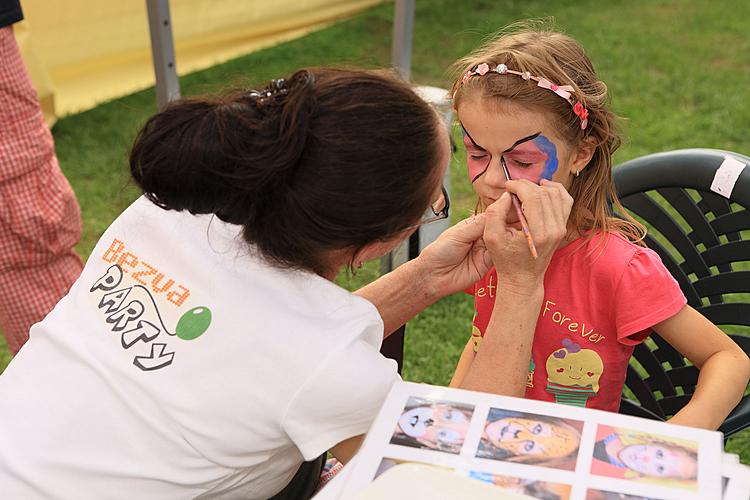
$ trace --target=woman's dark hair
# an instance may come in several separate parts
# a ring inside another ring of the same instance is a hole
[[[435,112],[404,83],[388,72],[312,68],[295,72],[285,83],[276,81],[262,91],[236,91],[223,96],[190,98],[174,102],[149,119],[137,136],[129,158],[132,177],[152,202],[165,209],[215,215],[226,222],[242,225],[245,240],[255,245],[271,261],[281,266],[304,268],[320,274],[330,272],[323,257],[326,251],[351,248],[355,251],[372,242],[391,238],[417,221],[436,195],[440,157],[440,122]]]

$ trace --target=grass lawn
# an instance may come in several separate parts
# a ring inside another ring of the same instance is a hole
[[[553,16],[559,28],[581,41],[611,92],[615,111],[625,118],[627,140],[616,156],[616,163],[652,152],[693,147],[708,147],[750,153],[750,86],[749,39],[746,22],[750,15],[750,4],[744,0],[710,1],[653,0],[556,2],[552,0],[467,0],[460,2],[441,0],[419,0],[416,11],[412,79],[421,84],[448,86],[446,68],[496,29],[519,19]],[[62,118],[53,129],[61,165],[77,194],[83,211],[84,233],[77,250],[86,257],[106,227],[138,194],[127,178],[127,151],[138,128],[156,108],[153,88],[100,105],[89,111]],[[210,91],[229,85],[252,86],[308,65],[341,65],[376,66],[389,64],[393,8],[391,3],[302,38],[180,78],[184,96]],[[446,384],[468,334],[473,309],[470,296],[458,295],[443,300],[408,323],[404,375],[409,380]],[[452,163],[453,222],[469,214],[475,203],[460,156]],[[750,464],[750,430],[730,440],[727,450],[741,454],[743,462]],[[340,281],[352,289],[377,276],[377,263],[370,263],[355,277],[341,276]],[[4,344],[0,348],[0,370],[10,359]]]

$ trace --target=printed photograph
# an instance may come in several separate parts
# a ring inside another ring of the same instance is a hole
[[[588,489],[587,491],[586,500],[663,500],[655,497],[649,497],[609,491]]]
[[[471,470],[468,476],[499,487],[510,492],[529,496],[537,499],[546,500],[569,500],[571,491],[571,485],[541,481],[530,479],[501,475]]]
[[[447,401],[441,401],[415,397],[409,397],[402,413],[399,418],[390,442],[392,444],[416,448],[429,449],[454,454],[460,453],[471,419],[474,409],[472,405]]]
[[[698,444],[693,441],[656,435],[628,429],[598,425],[591,469],[592,474],[672,487],[691,489],[697,489],[698,458]]]
[[[490,408],[477,451],[476,457],[511,462],[550,467],[571,471],[575,469],[583,422],[574,420],[495,408]]]

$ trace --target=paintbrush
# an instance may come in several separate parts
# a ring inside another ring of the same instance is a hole
[[[535,259],[539,257],[529,229],[528,224],[522,211],[520,201],[516,195],[511,193],[512,202],[514,206],[522,228],[522,230],[526,238],[528,246],[532,256]],[[507,181],[512,180],[506,164],[504,157],[501,157],[501,163],[504,175]]]

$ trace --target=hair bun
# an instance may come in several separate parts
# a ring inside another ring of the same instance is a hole
[[[195,98],[176,101],[149,119],[138,135],[130,155],[131,172],[134,180],[154,203],[166,209],[187,210],[194,214],[215,213],[226,221],[240,224],[249,222],[268,202],[278,198],[289,185],[296,166],[303,153],[315,100],[311,75],[306,71],[298,71],[288,80],[274,80],[263,90],[235,92],[221,98]]]

